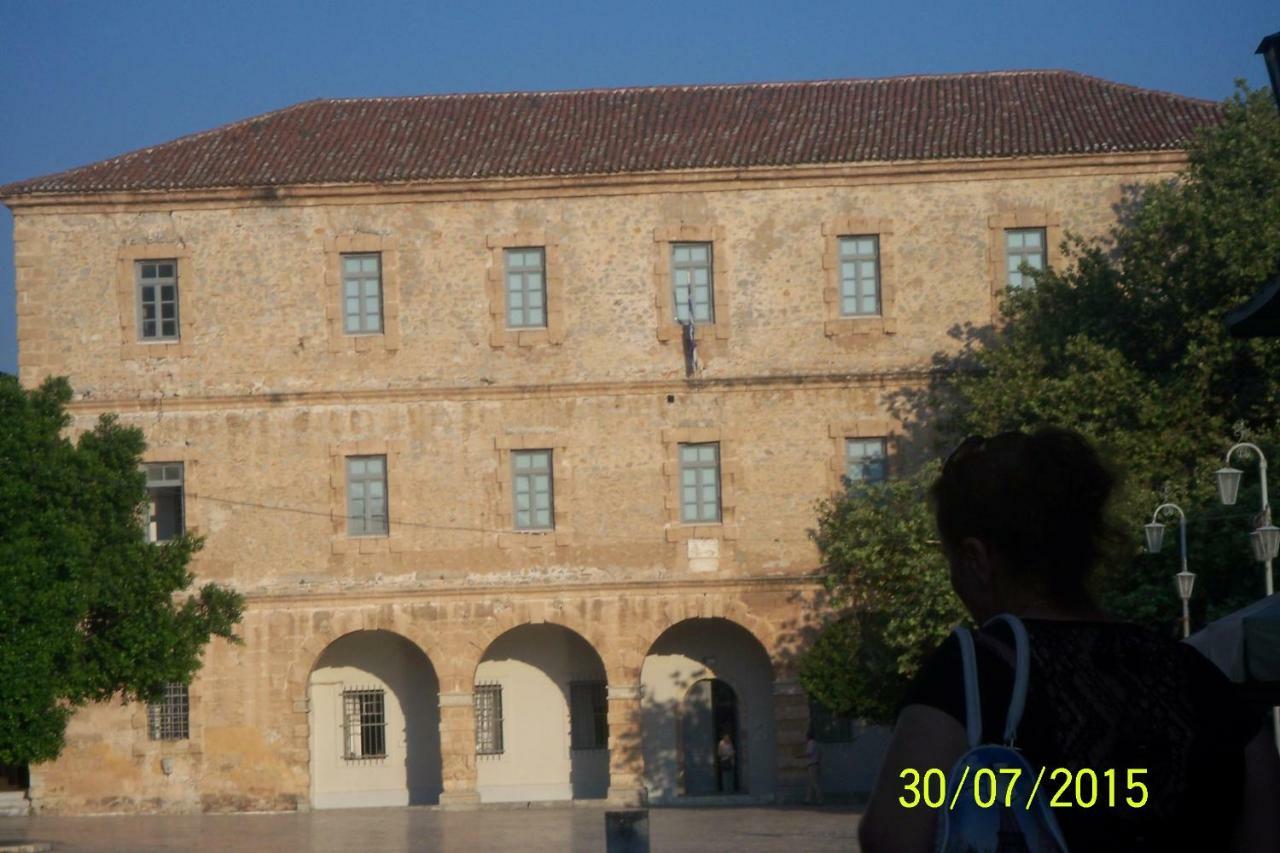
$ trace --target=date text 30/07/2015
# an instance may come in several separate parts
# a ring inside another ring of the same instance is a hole
[[[1091,769],[1041,768],[1029,796],[1014,795],[1023,771],[1019,768],[981,768],[974,772],[970,785],[970,768],[965,767],[958,786],[947,796],[947,774],[935,767],[922,772],[910,767],[900,773],[904,788],[898,802],[905,808],[926,807],[955,809],[962,796],[970,796],[981,809],[999,806],[1029,808],[1039,794],[1050,796],[1049,805],[1053,808],[1115,808],[1118,804],[1134,808],[1142,808],[1148,800],[1147,786],[1141,779],[1148,771],[1134,767],[1123,771],[1108,769],[1100,773]],[[1047,774],[1048,785],[1041,791]]]

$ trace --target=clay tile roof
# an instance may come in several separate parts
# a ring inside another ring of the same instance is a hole
[[[0,187],[0,198],[31,195],[331,184],[355,184],[530,176],[556,176],[856,162],[1040,156],[1159,150],[1183,148],[1199,128],[1219,122],[1222,109],[1215,103],[1128,86],[1066,71],[1022,71],[857,80],[328,100],[311,101],[82,167]]]

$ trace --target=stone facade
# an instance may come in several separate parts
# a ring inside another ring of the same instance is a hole
[[[838,486],[844,437],[891,436],[901,430],[893,396],[926,383],[932,355],[959,347],[953,329],[994,323],[1005,226],[1103,235],[1126,187],[1173,174],[1183,155],[1166,153],[903,164],[873,164],[591,178],[490,180],[381,190],[373,187],[155,193],[14,200],[21,381],[67,374],[76,390],[75,429],[110,411],[147,433],[150,460],[184,462],[186,524],[208,538],[193,567],[200,579],[231,583],[249,597],[240,646],[215,641],[192,685],[188,740],[149,741],[145,707],[106,704],[76,714],[61,759],[32,769],[32,802],[46,812],[308,809],[314,800],[312,674],[329,644],[355,631],[391,631],[419,648],[435,671],[442,805],[484,800],[478,777],[472,692],[486,651],[510,629],[546,623],[573,630],[600,656],[608,686],[608,797],[623,803],[654,793],[658,742],[645,734],[669,689],[645,689],[646,660],[670,661],[683,679],[720,678],[732,686],[739,657],[768,656],[766,682],[737,688],[756,737],[748,792],[788,798],[804,788],[800,752],[809,712],[792,663],[818,617],[817,553],[808,538],[816,502]],[[670,242],[713,242],[717,322],[697,330],[701,370],[690,378],[666,293]],[[881,236],[883,315],[850,322],[832,309],[834,236],[871,227]],[[548,247],[548,330],[539,334],[505,330],[500,303],[502,247]],[[179,344],[139,344],[133,313],[133,261],[177,258],[182,324]],[[555,532],[523,535],[511,531],[509,455],[520,448],[554,449]],[[385,334],[360,338],[342,334],[338,257],[343,251],[382,252]],[[675,449],[682,440],[719,442],[724,513],[720,524],[681,524]],[[385,538],[346,535],[344,456],[386,455],[390,530]],[[671,646],[702,619],[734,657]]]

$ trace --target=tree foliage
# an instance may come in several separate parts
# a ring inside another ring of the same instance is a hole
[[[910,415],[935,413],[936,448],[952,447],[964,436],[1054,424],[1072,427],[1091,437],[1126,478],[1112,511],[1133,536],[1131,552],[1101,568],[1095,583],[1104,605],[1126,617],[1175,633],[1181,614],[1172,574],[1178,570],[1176,519],[1161,555],[1143,554],[1140,531],[1158,504],[1174,500],[1188,513],[1189,568],[1199,576],[1192,604],[1196,624],[1231,611],[1264,593],[1261,568],[1250,556],[1246,537],[1259,500],[1256,462],[1241,454],[1232,461],[1248,473],[1236,508],[1223,508],[1217,501],[1212,474],[1233,442],[1247,438],[1280,463],[1280,339],[1232,339],[1223,322],[1226,313],[1251,297],[1280,267],[1280,121],[1268,92],[1242,89],[1224,105],[1223,121],[1191,144],[1187,166],[1176,180],[1130,187],[1118,209],[1119,221],[1106,238],[1088,242],[1070,235],[1064,246],[1066,264],[1034,275],[1035,285],[1007,295],[996,328],[958,330],[967,343],[961,352],[937,357],[943,379],[925,395],[901,395]],[[931,538],[931,522],[922,496],[936,470],[928,467],[900,483],[838,496],[820,510],[815,534],[841,618],[802,665],[804,684],[833,709],[886,720],[877,691],[899,696],[903,680],[959,617],[940,554],[903,540]],[[871,624],[882,624],[893,664],[879,669],[861,658],[866,643],[852,642]],[[835,648],[854,657],[837,662]]]
[[[141,519],[147,496],[140,458],[145,445],[141,430],[121,426],[113,416],[104,416],[74,443],[63,435],[71,420],[64,410],[72,391],[65,379],[49,379],[37,390],[25,391],[14,377],[0,374],[0,763],[33,763],[54,759],[61,750],[67,721],[76,707],[120,695],[125,701],[155,698],[166,682],[188,682],[200,665],[201,650],[214,635],[231,639],[243,607],[239,594],[211,583],[189,592],[193,579],[187,564],[203,542],[188,535],[157,545],[147,543]]]

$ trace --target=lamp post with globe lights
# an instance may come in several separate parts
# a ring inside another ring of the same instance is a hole
[[[1166,503],[1157,507],[1153,514],[1151,523],[1145,525],[1144,530],[1148,552],[1158,554],[1162,548],[1165,525],[1158,520],[1162,510],[1171,509],[1179,515],[1179,540],[1181,556],[1181,571],[1176,575],[1177,585],[1182,604],[1182,617],[1184,638],[1190,636],[1189,602],[1194,586],[1195,574],[1188,571],[1187,560],[1186,529],[1186,515],[1176,504]]]

